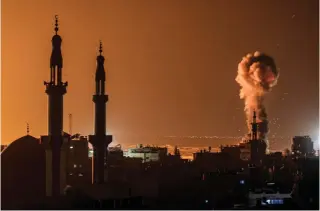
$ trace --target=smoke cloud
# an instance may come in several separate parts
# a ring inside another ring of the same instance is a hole
[[[259,52],[255,52],[253,55],[251,54],[246,55],[238,65],[238,74],[236,78],[237,83],[241,86],[240,93],[240,98],[245,100],[245,106],[244,110],[246,115],[247,121],[248,130],[251,131],[251,123],[254,109],[257,115],[258,129],[258,137],[263,140],[267,141],[267,134],[269,130],[268,126],[268,122],[267,113],[264,104],[264,99],[266,94],[271,91],[272,87],[276,86],[279,74],[277,69],[273,58],[269,56]]]

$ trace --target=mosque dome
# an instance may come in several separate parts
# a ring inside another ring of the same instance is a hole
[[[30,135],[26,135],[12,142],[7,148],[2,151],[1,156],[1,209],[19,209],[20,205],[36,202],[42,199],[45,195],[45,151],[43,147],[40,143],[40,140]]]

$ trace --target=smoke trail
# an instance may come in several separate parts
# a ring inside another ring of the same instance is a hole
[[[255,52],[254,54],[248,54],[247,56],[243,57],[242,61],[238,65],[238,74],[236,80],[241,86],[240,94],[240,98],[245,100],[245,106],[244,110],[246,114],[247,120],[247,125],[250,132],[253,112],[255,110],[257,114],[258,130],[258,137],[266,141],[267,143],[268,122],[266,110],[264,104],[264,98],[267,93],[270,92],[272,87],[276,85],[279,75],[274,61],[271,57],[266,55],[259,52]]]

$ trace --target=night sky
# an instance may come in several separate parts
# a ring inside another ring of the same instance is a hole
[[[73,114],[72,131],[86,135],[93,134],[94,105],[92,101],[97,56],[100,38],[103,42],[109,102],[107,104],[107,131],[115,136],[115,144],[131,145],[141,143],[176,145],[186,147],[202,147],[239,142],[236,138],[247,133],[243,102],[239,97],[240,86],[236,83],[237,67],[243,56],[258,50],[273,57],[280,71],[278,85],[266,96],[266,106],[270,121],[270,149],[282,150],[290,145],[290,137],[296,135],[311,135],[314,141],[319,140],[319,5],[318,0],[188,0],[133,0],[2,0],[2,124],[2,143],[7,144],[20,137],[26,135],[26,121],[30,124],[30,134],[36,137],[47,134],[47,98],[43,81],[49,79],[49,64],[51,52],[51,39],[54,33],[54,15],[59,15],[59,33],[62,37],[62,52],[64,60],[63,79],[69,82],[64,103],[64,130],[69,131],[68,113]],[[191,139],[185,136],[199,136]],[[165,136],[178,136],[171,139]],[[213,138],[208,136],[218,136],[221,138]]]

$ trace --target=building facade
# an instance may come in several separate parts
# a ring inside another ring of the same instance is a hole
[[[87,137],[83,136],[78,137],[80,138],[75,138],[70,140],[69,148],[67,156],[68,161],[67,166],[67,181],[68,185],[75,186],[81,185],[83,184],[87,184],[91,182],[92,169],[90,160],[88,154],[89,149],[88,145],[88,141]]]
[[[168,149],[166,148],[157,147],[145,146],[140,145],[135,148],[128,149],[128,150],[124,152],[124,156],[126,157],[135,158],[141,158],[143,163],[148,162],[150,162],[155,161],[153,162],[159,161],[164,158],[167,154],[168,153]]]

